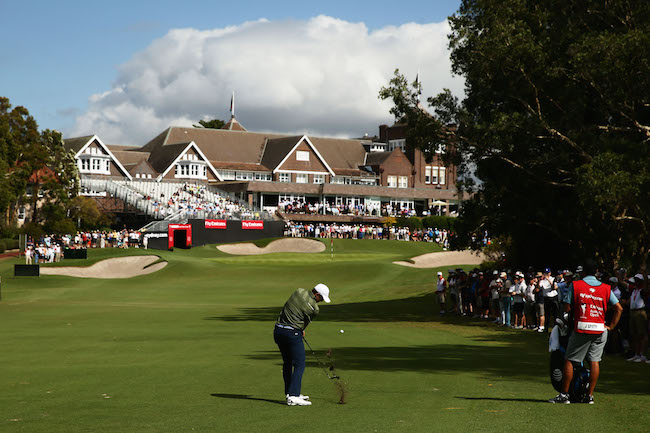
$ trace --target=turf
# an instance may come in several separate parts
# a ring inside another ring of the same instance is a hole
[[[0,260],[2,278],[0,384],[0,432],[293,432],[452,432],[487,431],[583,432],[646,431],[650,421],[649,366],[625,363],[620,357],[606,356],[594,405],[552,405],[544,402],[555,394],[548,379],[548,355],[545,337],[534,333],[507,330],[478,321],[437,315],[432,295],[436,269],[412,269],[390,263],[435,250],[430,244],[389,241],[336,241],[333,260],[329,250],[319,254],[279,254],[243,257],[225,255],[212,246],[177,251],[91,250],[87,261],[69,261],[65,264],[87,265],[107,257],[148,253],[158,254],[169,266],[154,274],[125,280],[91,280],[54,276],[14,279],[12,269],[18,259]],[[330,285],[333,304],[323,305],[318,319],[307,329],[307,339],[323,360],[331,347],[336,367],[348,390],[346,405],[340,405],[334,382],[327,378],[309,352],[302,392],[312,397],[312,407],[288,407],[283,403],[280,355],[272,339],[273,324],[284,301],[298,287],[309,287],[321,281]]]

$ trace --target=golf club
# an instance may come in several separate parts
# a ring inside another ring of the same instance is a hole
[[[318,357],[305,338],[304,336],[303,338],[304,342],[305,342],[316,359],[319,364],[323,369],[329,379],[340,379],[340,377],[335,374],[331,375],[328,372],[325,366]]]

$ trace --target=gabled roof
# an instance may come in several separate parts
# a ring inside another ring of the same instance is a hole
[[[178,143],[162,146],[151,153],[148,161],[155,170],[159,173],[163,173],[181,154],[188,146],[191,142],[184,142],[182,143]]]
[[[209,161],[253,163],[260,163],[262,156],[262,152],[267,139],[284,137],[282,135],[223,130],[217,129],[182,127],[170,127],[144,146],[141,150],[152,153],[152,157],[163,147],[177,143],[187,143],[191,141],[195,142]]]
[[[300,143],[305,142],[309,146],[319,159],[326,169],[331,175],[335,175],[334,171],[331,168],[328,163],[323,157],[318,150],[310,140],[307,136],[303,135],[295,144],[286,154],[282,160],[272,169],[275,173],[280,167],[289,157],[296,149]],[[267,146],[268,149],[268,143]]]
[[[143,170],[137,170],[141,167],[143,167],[146,169],[143,171],[151,171],[152,177],[155,173],[156,177],[159,174],[151,165],[146,159],[143,159],[138,162],[129,164],[125,164],[125,166],[129,171],[132,176],[135,176],[136,172],[140,172]]]
[[[126,167],[128,165],[137,164],[144,159],[145,161],[149,159],[150,155],[148,152],[133,151],[127,150],[120,150],[122,151],[113,150],[113,153],[118,160]]]
[[[238,122],[234,116],[232,116],[229,122],[224,125],[221,129],[227,130],[238,131],[246,131],[246,129]]]
[[[78,137],[72,138],[64,138],[64,147],[68,150],[72,150],[76,155],[82,147],[83,148],[95,135],[91,135],[89,136]]]
[[[266,144],[261,162],[262,165],[274,171],[278,166],[289,154],[294,147],[299,143],[303,136],[291,136],[287,137],[269,139]]]
[[[75,159],[93,142],[97,142],[100,147],[104,149],[111,159],[118,167],[122,171],[124,175],[130,179],[132,179],[131,175],[111,151],[107,145],[106,146],[97,135],[92,135],[94,136],[78,137],[79,138],[64,139],[64,146],[69,149],[75,151]],[[84,139],[86,143],[83,143]]]
[[[339,169],[357,169],[359,165],[363,165],[366,153],[364,148],[358,140],[342,139],[331,138],[309,137],[310,141],[322,156],[322,157],[335,172]]]
[[[185,154],[192,147],[206,164],[213,174],[218,180],[222,181],[223,179],[195,142],[174,144],[162,146],[163,149],[173,149],[166,153],[167,157],[175,154],[176,156],[169,162],[165,168],[161,170],[155,167],[157,171],[161,173],[158,178],[159,182],[174,166],[184,153]],[[157,163],[161,164],[162,159]],[[180,151],[176,150],[180,149]]]
[[[374,166],[381,165],[392,155],[393,151],[387,151],[385,152],[371,152],[367,154],[366,161],[365,165]]]

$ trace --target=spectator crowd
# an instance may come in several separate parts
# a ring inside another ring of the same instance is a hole
[[[473,318],[488,320],[503,326],[521,330],[525,329],[542,333],[549,332],[564,312],[564,303],[568,302],[567,294],[573,281],[580,279],[585,275],[580,265],[574,272],[565,269],[553,272],[547,268],[541,271],[534,271],[530,267],[526,272],[509,270],[484,272],[477,269],[467,272],[462,269],[450,269],[446,278],[439,271],[436,291],[440,314],[450,313]],[[628,362],[648,362],[646,355],[648,344],[649,323],[647,318],[650,307],[650,290],[645,280],[650,277],[639,274],[629,275],[626,269],[621,268],[612,273],[597,272],[595,276],[601,282],[610,285],[612,292],[620,302],[624,312],[618,325],[609,335],[606,350],[612,353],[629,354]]]
[[[287,222],[284,233],[285,237],[302,237],[325,238],[356,239],[379,239],[409,241],[413,241],[436,242],[445,248],[449,247],[450,232],[445,229],[432,228],[411,230],[407,227],[399,227],[395,226],[385,227],[381,225],[361,224],[314,223],[299,223]]]
[[[278,206],[278,210],[283,213],[292,214],[309,214],[340,215],[369,216],[385,217],[389,216],[396,217],[405,217],[416,216],[416,211],[412,208],[395,205],[388,203],[370,205],[352,202],[335,204],[326,201],[310,203],[304,200],[298,199],[289,200],[289,199],[279,201]],[[427,211],[426,209],[421,215],[425,216],[440,213],[444,215],[447,208],[443,206],[439,212],[437,211],[438,207],[433,207]]]
[[[35,240],[28,236],[25,252],[25,256],[26,264],[33,264],[57,262],[63,260],[63,251],[67,248],[71,249],[92,248],[127,248],[132,247],[139,248],[144,240],[139,231],[123,229],[125,230],[103,231],[82,231],[75,234],[57,235],[44,235]],[[146,240],[143,246],[146,246]]]

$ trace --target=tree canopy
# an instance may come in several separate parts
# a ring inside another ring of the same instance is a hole
[[[474,194],[461,213],[465,224],[475,230],[487,230],[494,236],[510,236],[509,258],[512,263],[545,265],[574,264],[593,256],[602,264],[645,266],[650,248],[650,63],[650,3],[642,0],[616,1],[588,0],[581,2],[511,0],[463,0],[457,13],[450,17],[451,31],[449,39],[453,72],[465,78],[465,98],[460,102],[447,91],[427,99],[431,114],[418,109],[419,83],[408,84],[399,71],[379,96],[394,100],[393,114],[413,126],[412,144],[429,151],[443,141],[455,149],[447,154],[447,162],[458,164],[461,175],[467,176],[460,186]],[[479,180],[476,184],[466,174],[471,170]]]
[[[192,125],[195,127],[201,127],[211,129],[221,129],[226,124],[223,120],[217,119],[214,119],[210,120],[202,120],[198,121],[199,125]]]
[[[37,123],[25,107],[19,106],[13,109],[8,98],[0,97],[0,210],[3,216],[2,225],[6,227],[16,225],[16,209],[22,205],[31,205],[32,212],[31,223],[48,225],[53,228],[59,220],[66,218],[68,201],[77,195],[79,183],[78,172],[73,154],[65,149],[61,133],[57,131],[47,130],[39,132]],[[38,200],[42,200],[42,205],[37,205]],[[31,187],[31,195],[27,192]]]

